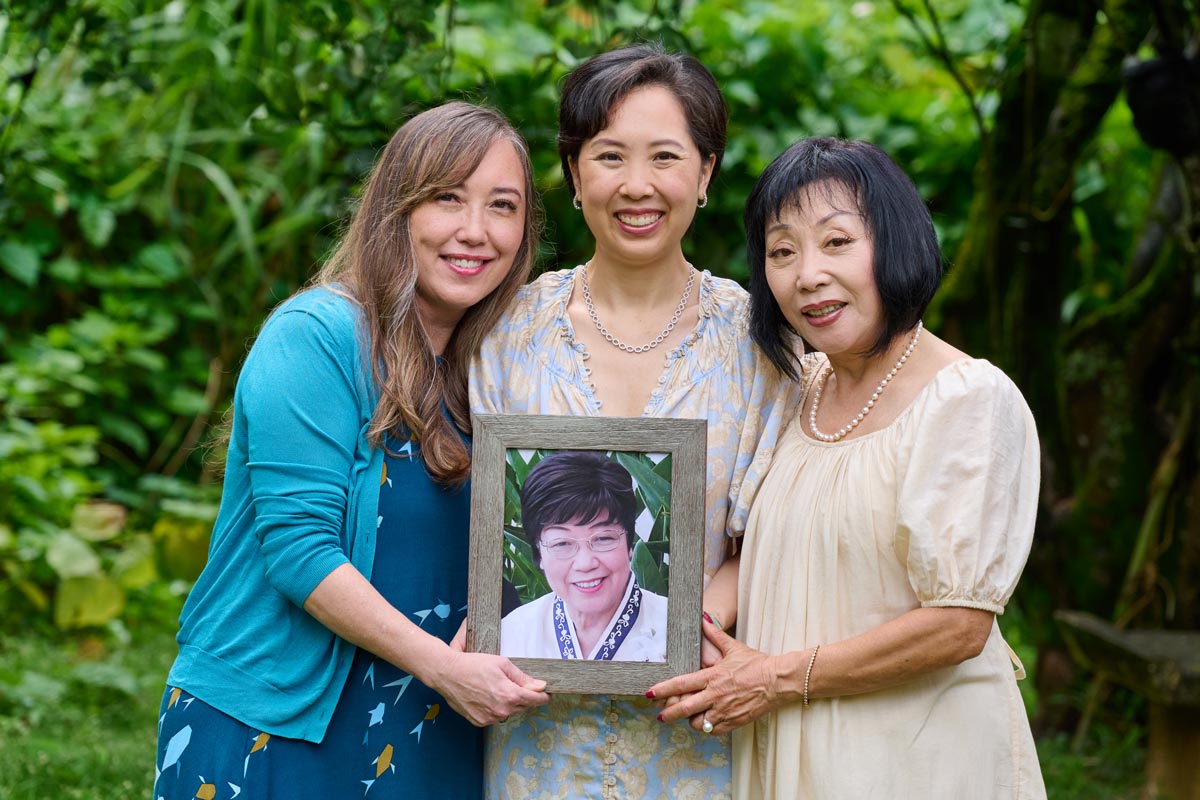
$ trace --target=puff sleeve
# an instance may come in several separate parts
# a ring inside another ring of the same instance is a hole
[[[954,606],[976,608],[1001,614],[1015,588],[1030,551],[1034,529],[1040,477],[1039,448],[1033,417],[1018,389],[999,369],[982,360],[966,360],[947,366],[924,394],[905,463],[901,459],[896,549],[904,560],[911,585],[923,607]]]

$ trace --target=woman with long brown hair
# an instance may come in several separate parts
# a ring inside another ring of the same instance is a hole
[[[469,416],[466,381],[470,357],[528,274],[537,240],[537,203],[525,144],[501,114],[465,103],[451,103],[419,114],[398,130],[378,159],[345,237],[310,287],[287,300],[271,315],[246,359],[236,390],[222,505],[213,531],[208,562],[180,616],[179,651],[163,699],[154,798],[277,796],[290,798],[479,796],[483,744],[478,728],[547,701],[543,688],[502,657],[467,653],[450,645],[466,605]]]

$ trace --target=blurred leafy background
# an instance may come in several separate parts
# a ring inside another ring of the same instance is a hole
[[[334,242],[377,151],[406,116],[449,98],[483,101],[504,110],[529,139],[548,219],[541,266],[572,265],[588,257],[587,234],[564,189],[554,145],[558,81],[580,60],[615,45],[648,38],[691,52],[713,69],[730,103],[730,139],[724,167],[686,247],[691,260],[715,273],[745,279],[740,207],[755,177],[772,157],[801,135],[837,135],[877,141],[912,175],[934,214],[951,271],[926,323],[958,345],[1001,366],[1019,383],[1035,412],[1043,440],[1044,491],[1037,543],[1017,597],[1000,624],[1034,676],[1023,684],[1053,798],[1136,797],[1142,788],[1146,702],[1122,688],[1097,691],[1067,655],[1051,612],[1076,607],[1136,628],[1200,629],[1200,488],[1196,412],[1200,314],[1196,314],[1200,172],[1196,153],[1170,139],[1198,114],[1186,83],[1157,100],[1122,82],[1122,65],[1194,53],[1200,33],[1196,0],[822,0],[803,3],[757,0],[404,0],[0,0],[0,742],[0,798],[139,796],[151,784],[156,711],[180,603],[200,567],[219,496],[219,453],[210,452],[246,349],[270,308],[302,284]]]

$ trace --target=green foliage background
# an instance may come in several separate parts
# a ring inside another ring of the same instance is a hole
[[[225,412],[245,349],[270,308],[305,282],[335,240],[375,154],[401,121],[420,109],[454,97],[490,103],[504,110],[529,138],[548,219],[541,263],[547,270],[587,259],[589,236],[564,191],[555,149],[557,82],[577,62],[616,43],[650,38],[696,53],[712,67],[731,102],[730,143],[721,175],[686,250],[700,267],[744,279],[740,205],[758,172],[784,146],[807,132],[873,138],[911,169],[938,214],[948,248],[954,248],[970,186],[963,169],[975,156],[969,115],[950,78],[923,54],[889,8],[753,3],[476,3],[217,0],[189,3],[72,0],[58,3],[7,3],[0,24],[3,74],[0,205],[0,396],[0,568],[7,591],[0,601],[3,614],[45,613],[69,627],[120,619],[127,599],[158,578],[191,580],[202,561],[204,529],[214,518],[218,487],[204,446]],[[957,27],[983,49],[1004,39],[1021,19],[1019,7],[991,0],[959,4]],[[97,498],[119,503],[130,517],[100,538],[75,524],[76,508]],[[985,69],[995,56],[980,55],[971,62]]]
[[[554,143],[559,80],[582,59],[615,45],[650,38],[692,53],[713,69],[730,103],[729,147],[709,202],[684,246],[695,265],[739,280],[746,277],[740,207],[756,176],[776,153],[802,135],[834,135],[874,140],[909,172],[931,207],[951,271],[926,320],[931,329],[1013,374],[1037,415],[1045,459],[1043,511],[1031,563],[1002,627],[1038,679],[1022,686],[1037,722],[1053,797],[1134,796],[1145,704],[1119,689],[1096,713],[1095,756],[1063,743],[1079,714],[1086,676],[1071,669],[1051,612],[1073,606],[1137,626],[1200,626],[1200,478],[1194,406],[1200,349],[1196,216],[1200,169],[1144,145],[1120,90],[1120,60],[1154,57],[1198,36],[1196,0],[1070,2],[1063,0],[871,0],[798,3],[779,0],[295,0],[0,0],[0,728],[7,756],[47,764],[38,771],[1,767],[1,797],[108,796],[117,780],[66,744],[79,718],[54,712],[61,699],[81,692],[98,708],[115,696],[131,702],[151,731],[163,665],[129,657],[147,636],[165,637],[203,560],[219,496],[218,453],[209,453],[248,345],[270,308],[305,283],[335,241],[375,154],[405,117],[446,99],[465,98],[501,108],[528,137],[547,215],[541,267],[571,266],[590,256],[588,234],[564,189]],[[123,767],[125,786],[153,768],[148,750],[143,764]],[[1088,768],[1086,758],[1128,768],[1118,774]],[[49,724],[64,735],[33,735]]]
[[[636,537],[631,565],[639,586],[666,597],[669,585],[669,546],[670,538],[672,457],[668,453],[656,463],[648,452],[605,452],[608,458],[614,459],[630,473],[635,482],[635,519],[648,510],[652,521],[648,536],[644,540]],[[533,450],[527,459],[518,448],[506,451],[505,488],[504,561],[501,575],[514,586],[522,603],[526,603],[551,591],[544,573],[535,562],[531,546],[524,533],[521,512],[520,491],[531,469],[554,450]]]

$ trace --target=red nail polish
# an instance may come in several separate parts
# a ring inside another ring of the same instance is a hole
[[[655,698],[655,694],[653,690],[649,690],[644,694],[648,698],[653,699]]]
[[[704,619],[711,624],[716,625],[709,613],[705,611],[702,614]]]
[[[663,717],[661,713],[660,712],[657,716],[657,719],[659,722],[663,722]]]

